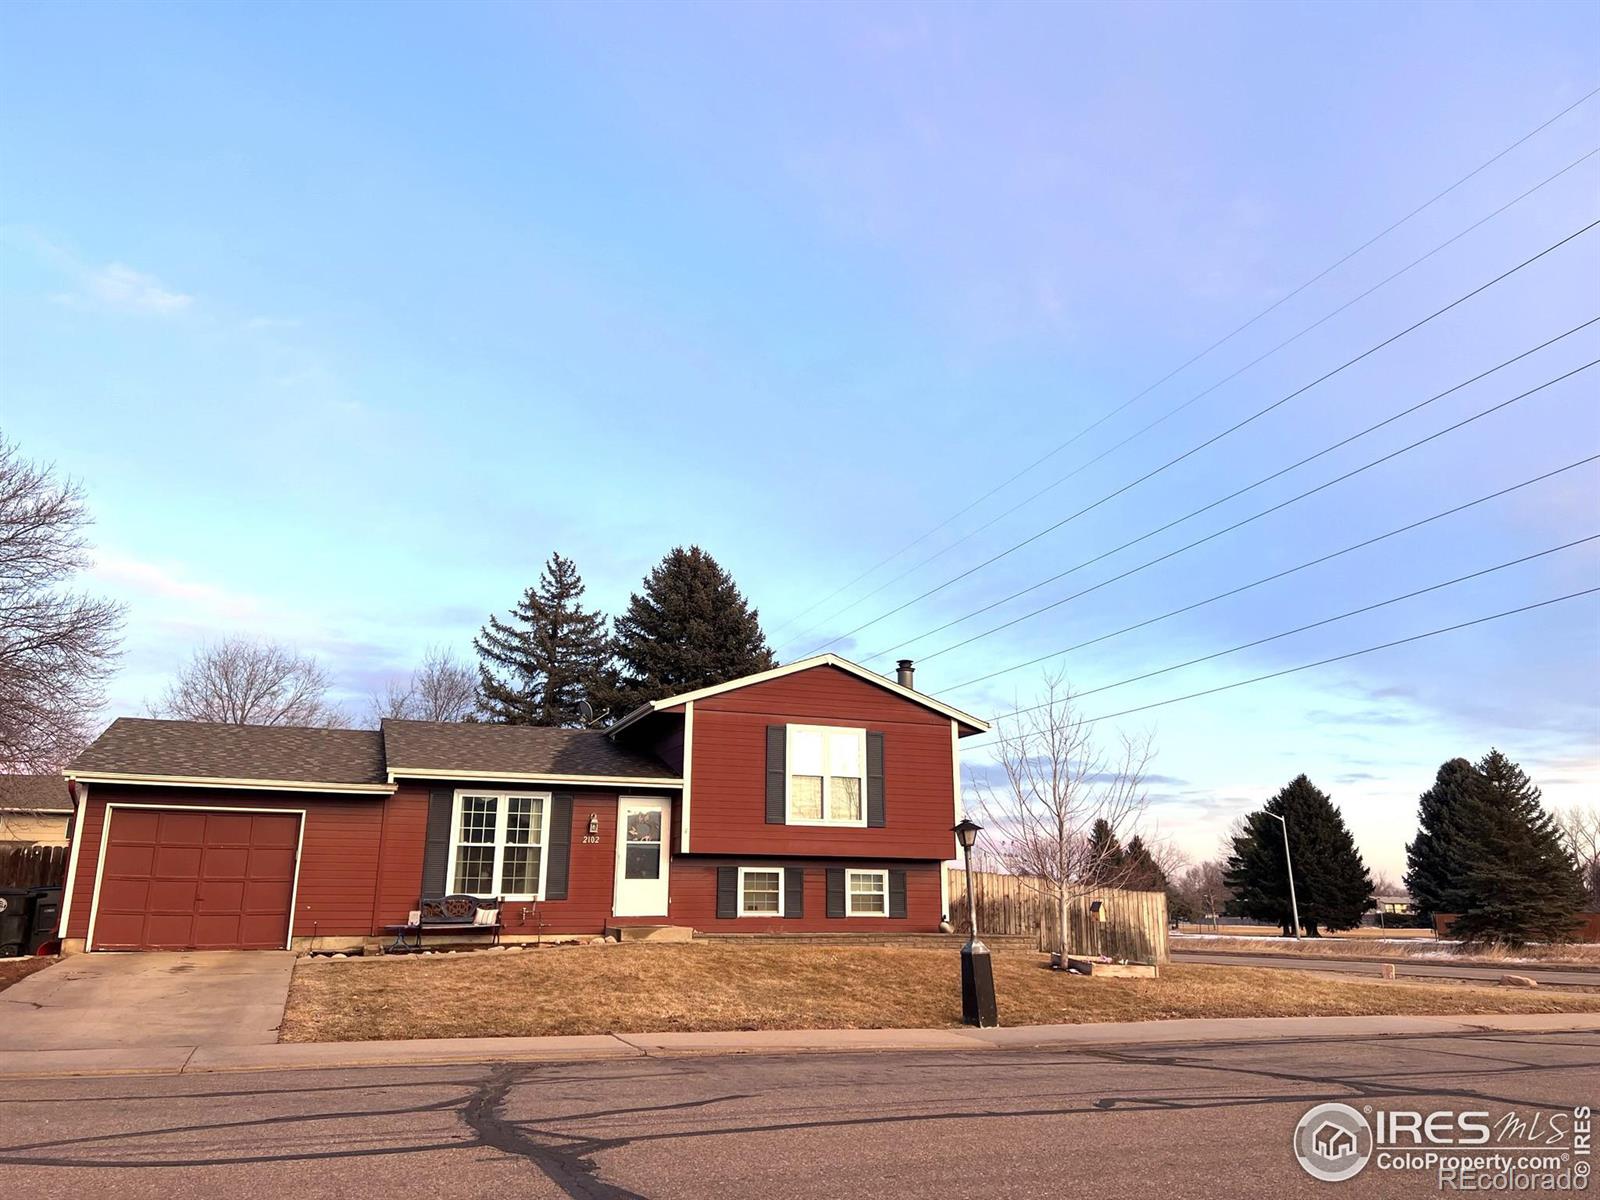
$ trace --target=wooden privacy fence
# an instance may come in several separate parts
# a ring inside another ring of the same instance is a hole
[[[24,845],[0,847],[0,887],[42,887],[61,886],[65,878],[69,847],[57,845]]]
[[[1069,906],[1067,948],[1069,953],[1106,956],[1138,962],[1168,962],[1168,919],[1165,893],[1108,889],[1073,897]],[[1029,935],[1037,937],[1040,949],[1054,949],[1057,940],[1058,914],[1055,900],[1044,881],[1002,873],[974,871],[972,877],[979,935]],[[951,921],[958,934],[967,928],[967,896],[964,870],[947,866]],[[1090,907],[1095,900],[1102,901],[1104,921],[1100,920]]]

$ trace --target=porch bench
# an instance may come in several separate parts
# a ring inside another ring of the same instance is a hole
[[[413,911],[405,923],[385,926],[385,931],[395,934],[395,941],[386,949],[386,953],[402,954],[422,950],[424,933],[447,933],[455,935],[484,933],[490,935],[490,945],[498,945],[502,928],[500,898],[486,899],[464,894],[420,897],[418,909]]]

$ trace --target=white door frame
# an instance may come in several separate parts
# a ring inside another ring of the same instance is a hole
[[[623,796],[618,797],[617,809],[613,907],[613,917],[666,917],[670,898],[669,880],[671,829],[671,798],[659,796]],[[640,905],[624,906],[625,862],[627,845],[626,834],[626,810],[631,807],[656,809],[661,812],[661,850],[658,886],[660,895],[659,910],[635,911]]]
[[[293,815],[299,817],[294,868],[284,950],[292,948],[307,810],[290,808],[261,808],[208,805],[182,805],[150,803],[106,802],[103,818],[100,843],[94,882],[88,927],[86,931],[85,950],[91,952],[95,949],[94,935],[106,854],[114,811],[124,809],[148,809],[178,812],[224,812],[262,814]]]

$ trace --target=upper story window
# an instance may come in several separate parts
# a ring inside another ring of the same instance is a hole
[[[788,725],[787,730],[787,823],[797,824],[865,825],[866,730],[825,726]]]
[[[550,798],[548,794],[502,793],[466,789],[455,793],[446,890],[491,898],[539,900],[544,874],[544,852],[548,840],[546,827]]]

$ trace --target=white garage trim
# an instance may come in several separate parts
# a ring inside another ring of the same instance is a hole
[[[61,941],[66,939],[77,873],[82,851],[81,836],[83,825],[83,815],[88,805],[90,789],[88,783],[80,783],[76,789],[74,814],[69,839],[69,862],[64,886],[63,899],[57,936]]]
[[[289,950],[292,945],[307,809],[301,809],[130,803],[108,803],[105,807],[88,927],[86,931],[85,951],[94,951],[94,934],[100,896],[104,865],[114,811],[121,809],[136,809],[181,812],[223,812],[277,815],[293,814],[299,817],[294,869],[284,949]]]

